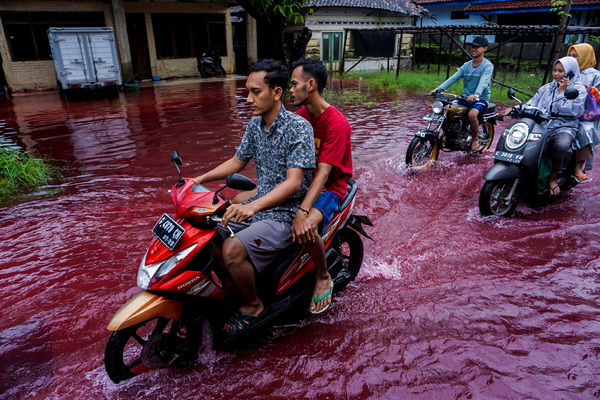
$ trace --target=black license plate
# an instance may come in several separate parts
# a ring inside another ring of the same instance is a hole
[[[519,164],[522,160],[524,157],[524,155],[517,154],[500,151],[497,151],[494,155],[494,160],[504,161],[512,163]]]
[[[156,224],[152,230],[153,234],[170,250],[173,250],[177,244],[179,240],[185,231],[186,230],[168,215],[164,214],[159,220]]]

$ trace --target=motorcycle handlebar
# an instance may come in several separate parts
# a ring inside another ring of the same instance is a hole
[[[571,120],[576,120],[577,118],[571,115],[567,115],[554,112],[551,112],[550,114],[550,118],[554,118],[558,119],[559,118]]]

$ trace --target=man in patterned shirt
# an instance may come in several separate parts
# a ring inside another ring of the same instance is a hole
[[[234,334],[248,327],[264,311],[264,306],[257,293],[254,268],[259,272],[277,257],[281,251],[293,243],[291,235],[291,225],[310,184],[312,170],[315,166],[315,151],[312,126],[303,118],[286,110],[281,101],[288,79],[288,70],[281,62],[273,60],[261,60],[250,65],[246,87],[248,91],[247,103],[251,106],[253,116],[248,125],[239,148],[234,156],[209,172],[193,179],[197,184],[226,178],[229,174],[243,170],[250,160],[254,158],[257,180],[256,194],[242,204],[232,204],[225,212],[219,231],[224,238],[221,257],[224,268],[230,275],[234,285],[239,289],[243,299],[241,307],[225,324],[224,329],[228,334]],[[236,235],[230,237],[229,227]]]

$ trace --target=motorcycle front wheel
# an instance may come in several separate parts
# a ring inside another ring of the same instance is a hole
[[[487,181],[482,188],[479,197],[479,207],[482,215],[496,215],[505,217],[509,217],[517,206],[517,196],[515,193],[509,201],[508,196],[514,183],[514,180],[507,180]]]
[[[438,144],[437,141],[431,141],[421,137],[414,137],[408,147],[406,155],[406,164],[414,170],[426,169],[432,166],[437,159],[439,154]]]
[[[112,333],[106,346],[104,360],[107,373],[111,380],[116,383],[133,377],[154,368],[162,368],[171,364],[180,354],[185,347],[184,333],[182,333],[178,322],[164,317],[156,317],[136,325]]]

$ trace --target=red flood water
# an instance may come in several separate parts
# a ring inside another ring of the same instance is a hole
[[[213,351],[209,344],[203,346],[198,367],[156,370],[114,385],[103,370],[103,351],[110,333],[105,328],[112,315],[136,292],[137,267],[152,236],[151,229],[162,213],[174,210],[167,192],[177,178],[169,157],[174,148],[183,156],[183,176],[195,176],[232,156],[249,119],[242,79],[222,82],[168,82],[109,99],[63,103],[54,92],[0,99],[0,133],[7,139],[55,159],[64,170],[65,179],[0,208],[0,399],[142,398],[163,399],[585,399],[600,398],[600,278],[600,171],[592,170],[593,182],[576,187],[551,205],[538,209],[519,204],[513,219],[480,216],[477,201],[484,171],[492,164],[491,152],[473,159],[462,153],[441,153],[438,165],[412,178],[404,166],[405,151],[415,131],[422,127],[428,101],[421,93],[380,94],[362,86],[372,103],[353,105],[337,104],[352,125],[355,178],[360,186],[355,211],[369,216],[376,225],[368,230],[374,241],[365,240],[365,258],[359,277],[337,297],[328,313],[307,317],[299,327],[278,331],[273,339],[234,353]],[[335,82],[334,93],[356,83]],[[507,123],[496,126],[496,138]]]

